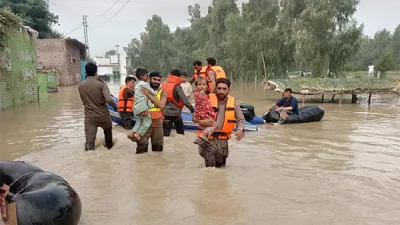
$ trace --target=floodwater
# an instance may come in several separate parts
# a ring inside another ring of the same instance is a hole
[[[325,224],[350,225],[373,224],[400,224],[400,107],[390,102],[380,102],[369,107],[365,104],[322,104],[326,111],[323,121],[315,123],[286,125],[281,126],[263,125],[260,132],[247,132],[243,141],[230,141],[230,155],[225,169],[206,169],[194,143],[195,133],[188,131],[184,137],[175,135],[165,139],[165,150],[162,154],[151,153],[135,156],[135,144],[126,139],[126,131],[116,126],[113,131],[117,144],[110,152],[99,146],[98,151],[84,152],[83,110],[76,87],[61,87],[58,93],[53,93],[39,103],[0,112],[0,151],[1,159],[23,160],[63,176],[76,189],[83,203],[82,225],[119,224],[123,225],[170,224],[181,225],[228,224],[320,225]],[[265,107],[276,101],[281,95],[250,84],[235,84],[231,93],[239,100],[254,105],[258,115],[262,114]],[[116,95],[120,85],[119,80],[109,83],[112,94]],[[103,139],[103,134],[99,129],[98,140]]]

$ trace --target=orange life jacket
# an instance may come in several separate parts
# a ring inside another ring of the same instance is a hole
[[[151,109],[149,110],[151,118],[154,120],[157,119],[162,119],[163,117],[163,113],[161,109],[155,104],[153,102],[153,105]],[[163,93],[163,89],[159,89],[157,93],[156,97],[160,102],[162,94]]]
[[[134,96],[131,96],[133,97],[127,99],[127,101],[124,100],[124,96],[125,90],[129,87],[125,86],[122,86],[119,93],[118,104],[118,112],[133,112],[134,100]]]
[[[182,82],[181,78],[177,76],[172,75],[168,75],[167,80],[168,81],[163,82],[162,87],[162,89],[166,91],[167,96],[167,100],[171,102],[180,108],[183,108],[184,105],[181,99],[180,99],[178,103],[174,97],[174,90],[175,86],[180,85]]]
[[[207,77],[210,70],[211,72],[211,70],[216,74],[215,79],[224,78],[226,79],[226,74],[222,67],[220,66],[213,66],[209,67],[205,66],[206,67],[203,67],[201,72],[200,73],[204,70],[204,71],[207,75]]]
[[[225,109],[224,122],[222,128],[219,130],[215,129],[214,134],[209,137],[210,140],[213,140],[215,134],[218,134],[217,140],[227,140],[231,138],[231,135],[234,129],[236,124],[235,105],[235,100],[232,96],[228,95],[227,97]],[[211,105],[216,113],[218,114],[218,106],[219,108],[218,100],[217,96],[214,94],[210,94],[209,96],[211,104]],[[202,130],[199,126],[199,129],[197,135],[200,136],[202,135]]]

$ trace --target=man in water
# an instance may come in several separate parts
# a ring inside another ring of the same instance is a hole
[[[189,81],[191,85],[196,81],[199,75],[202,68],[202,62],[198,60],[197,60],[193,62],[193,66],[194,72],[192,77],[190,81]]]
[[[222,167],[226,165],[226,160],[229,155],[228,141],[231,137],[235,124],[237,129],[235,134],[236,140],[241,140],[244,134],[245,120],[243,113],[237,101],[233,97],[229,95],[231,82],[225,78],[221,78],[216,80],[215,94],[211,94],[209,95],[212,107],[217,109],[216,121],[210,120],[200,120],[194,116],[192,121],[204,127],[208,127],[216,123],[216,128],[213,134],[209,138],[210,142],[203,142],[199,144],[199,154],[204,158],[206,167]],[[197,136],[201,136],[202,132],[199,126],[199,130]]]
[[[294,114],[298,114],[298,102],[296,98],[291,95],[292,91],[292,89],[287,87],[284,91],[284,97],[275,104],[272,105],[269,110],[275,110],[275,111],[280,113],[280,118],[278,122],[278,124],[280,124],[284,123],[284,122],[288,116],[289,115]]]
[[[123,121],[122,127],[127,130],[132,130],[132,120],[134,107],[134,97],[135,91],[134,87],[135,87],[136,78],[132,75],[128,75],[125,79],[125,85],[121,87],[119,94],[118,101],[118,111],[122,121]]]
[[[183,135],[184,135],[184,126],[183,121],[181,115],[183,106],[186,106],[192,114],[194,111],[192,104],[188,100],[185,95],[180,85],[182,81],[180,77],[182,73],[178,70],[174,68],[168,76],[166,81],[162,84],[162,87],[166,93],[167,97],[167,102],[165,106],[164,113],[164,119],[163,124],[164,136],[170,136],[172,128],[172,124],[174,125],[177,133]]]
[[[137,142],[136,154],[140,154],[143,153],[148,152],[149,138],[151,138],[152,151],[159,152],[163,151],[163,117],[162,111],[164,108],[167,101],[167,96],[165,91],[161,88],[160,88],[162,76],[159,72],[152,72],[149,74],[150,80],[150,86],[157,92],[156,96],[151,95],[146,89],[142,89],[143,93],[153,102],[153,106],[149,111],[152,119],[152,123],[149,129],[139,142]]]
[[[199,72],[199,76],[203,76],[203,77],[207,78],[208,82],[208,89],[206,93],[208,94],[216,92],[215,91],[216,83],[216,79],[222,78],[226,79],[226,75],[222,67],[216,65],[216,59],[215,59],[211,57],[206,59],[207,63],[207,66],[202,67],[201,71]]]
[[[95,144],[98,126],[103,129],[105,137],[105,145],[109,150],[113,147],[112,132],[112,123],[109,111],[107,105],[107,103],[113,107],[116,112],[118,107],[114,100],[111,96],[109,89],[106,83],[102,80],[97,78],[97,66],[92,63],[88,63],[85,67],[87,75],[87,79],[83,81],[79,84],[78,89],[80,96],[84,106],[84,112],[85,116],[84,120],[86,141],[85,146],[85,151],[95,150]]]
[[[185,72],[183,72],[181,76],[182,83],[181,86],[184,93],[187,99],[190,101],[193,90],[192,85],[188,82],[187,81],[187,73]],[[183,112],[190,113],[190,110],[186,107],[184,107],[182,111]]]

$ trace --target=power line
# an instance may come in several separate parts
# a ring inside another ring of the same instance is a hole
[[[110,7],[105,11],[99,15],[95,17],[99,17],[105,14],[110,11],[113,7],[121,1],[122,0],[118,0],[112,5],[110,6],[112,7]]]
[[[117,11],[110,19],[103,23],[95,27],[97,28],[102,26],[110,21],[121,12],[124,8],[131,0],[127,0],[125,4],[120,8],[121,9]]]
[[[63,36],[65,36],[65,37],[69,35],[84,25],[82,24],[81,24],[75,28]]]

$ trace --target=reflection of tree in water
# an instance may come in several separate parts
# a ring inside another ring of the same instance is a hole
[[[221,223],[233,224],[239,218],[240,218],[243,210],[239,202],[240,202],[230,184],[226,172],[220,169],[214,169],[216,168],[209,169],[203,168],[201,172],[202,179],[195,194],[196,196],[193,200],[196,210],[198,218],[195,219],[200,223],[197,224],[223,224]]]

